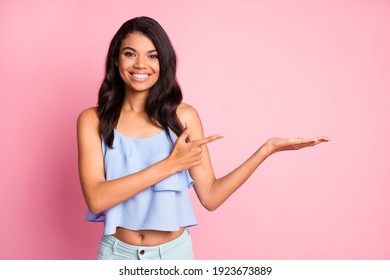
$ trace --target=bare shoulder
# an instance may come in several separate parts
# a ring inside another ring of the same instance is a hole
[[[190,128],[190,133],[189,138],[192,139],[199,139],[203,138],[203,128],[201,120],[199,115],[195,108],[187,104],[183,103],[182,103],[178,106],[177,111],[177,115],[181,122],[184,128],[186,122]]]
[[[80,113],[77,121],[78,125],[82,125],[87,123],[96,125],[97,124],[99,123],[98,113],[97,111],[97,107],[91,107],[84,110]]]
[[[200,122],[200,118],[198,113],[194,107],[190,105],[185,103],[181,103],[178,107],[176,112],[178,117],[182,123],[184,125],[187,121],[187,123]]]
[[[91,132],[94,134],[98,134],[99,128],[99,121],[98,112],[96,107],[92,107],[87,109],[86,109],[81,112],[77,120],[77,130],[79,135],[82,131],[84,133]]]

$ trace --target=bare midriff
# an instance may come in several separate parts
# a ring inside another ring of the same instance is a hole
[[[180,236],[185,229],[181,227],[179,231],[167,231],[145,230],[141,230],[137,231],[126,229],[121,227],[117,227],[116,232],[112,236],[123,242],[136,246],[156,246],[173,240]]]

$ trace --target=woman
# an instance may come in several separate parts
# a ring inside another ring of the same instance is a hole
[[[230,195],[242,185],[262,162],[273,153],[286,150],[294,150],[315,145],[328,140],[325,136],[309,139],[291,139],[271,138],[257,150],[254,154],[235,170],[223,177],[216,179],[214,174],[206,144],[224,137],[220,134],[205,138],[203,134],[202,123],[195,109],[189,105],[182,103],[182,94],[176,79],[176,58],[174,50],[166,33],[156,21],[147,17],[140,17],[129,20],[123,24],[112,39],[107,56],[105,76],[99,91],[98,106],[83,111],[79,116],[77,125],[78,139],[79,172],[83,194],[89,209],[87,217],[88,221],[105,221],[104,233],[100,243],[98,259],[193,259],[193,250],[188,228],[197,224],[191,205],[189,189],[193,186],[199,200],[206,209],[212,211],[219,207]]]

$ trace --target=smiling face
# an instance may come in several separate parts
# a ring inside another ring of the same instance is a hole
[[[119,55],[115,63],[118,68],[121,77],[125,85],[126,92],[135,93],[148,93],[149,91],[157,81],[159,77],[160,69],[158,54],[155,46],[149,38],[142,34],[137,32],[133,32],[128,35],[121,43]]]

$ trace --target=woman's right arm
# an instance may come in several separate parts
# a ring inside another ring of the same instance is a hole
[[[99,131],[99,121],[96,108],[89,108],[81,113],[77,121],[78,161],[80,182],[85,200],[89,209],[92,213],[97,214],[114,206],[132,197],[151,186],[175,173],[179,171],[188,169],[201,163],[201,151],[200,146],[220,138],[218,135],[206,138],[194,143],[186,143],[185,140],[187,136],[184,132],[177,140],[177,142],[170,156],[163,160],[139,172],[124,177],[109,181],[106,181],[105,176],[101,137]]]
[[[95,214],[99,213],[116,205],[132,197],[152,185],[174,173],[174,169],[168,161],[162,161],[152,166],[137,173],[114,180],[110,181],[106,181],[105,176],[101,137],[99,131],[99,121],[96,108],[91,108],[82,112],[77,121],[78,160],[80,182],[85,200],[90,211]]]

